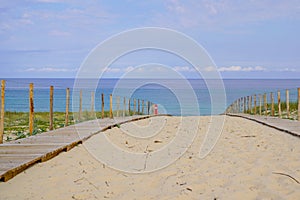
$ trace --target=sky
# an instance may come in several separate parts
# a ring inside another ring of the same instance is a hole
[[[171,29],[182,33],[192,38],[206,50],[216,65],[223,78],[279,78],[283,79],[300,78],[300,0],[294,0],[285,1],[279,0],[251,0],[247,1],[235,0],[153,0],[149,1],[131,0],[117,0],[113,1],[91,0],[84,1],[80,0],[0,0],[0,78],[74,78],[85,59],[96,46],[107,39],[121,32],[136,28],[151,27],[158,27]],[[141,64],[150,62],[168,65],[178,72],[189,78],[196,77],[194,68],[185,61],[173,55],[156,51],[147,50],[124,56],[113,63],[110,70],[106,72],[106,77],[119,77],[126,72]]]

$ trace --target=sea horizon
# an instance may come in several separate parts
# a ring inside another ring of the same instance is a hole
[[[175,115],[182,115],[182,106],[186,109],[183,115],[203,115],[220,114],[224,112],[227,106],[240,97],[258,94],[280,91],[285,92],[283,91],[290,88],[291,101],[296,100],[296,90],[300,85],[300,79],[223,79],[226,99],[226,106],[221,106],[212,113],[211,108],[211,101],[210,92],[207,87],[204,79],[187,79],[197,99],[199,106],[199,113],[195,112],[195,107],[189,106],[189,102],[185,107],[179,102],[177,97],[173,90],[177,89],[183,93],[186,88],[176,82],[179,79],[148,79],[150,83],[144,86],[135,89],[132,95],[128,96],[126,92],[140,79],[122,79],[126,83],[130,83],[128,87],[122,85],[121,90],[121,94],[125,94],[126,99],[131,98],[139,99],[152,102],[159,105],[159,110],[164,113]],[[28,93],[29,83],[34,83],[35,111],[49,111],[49,87],[54,85],[54,111],[65,112],[65,92],[66,88],[70,88],[71,92],[71,106],[72,104],[72,94],[75,78],[5,78],[6,82],[6,111],[24,112],[28,111]],[[103,92],[107,103],[109,100],[109,94],[113,93],[116,89],[116,84],[120,79],[116,78],[104,78],[100,80],[97,88],[84,92],[84,96],[83,109],[90,110],[90,92],[95,89],[95,109],[100,111],[100,96]],[[158,80],[162,80],[168,83],[173,84],[174,88],[169,88],[160,85]],[[221,93],[223,88],[217,84],[216,88],[210,88],[215,91],[217,88]],[[75,105],[72,110],[76,111],[78,109]],[[122,95],[116,94],[118,96],[123,97]]]

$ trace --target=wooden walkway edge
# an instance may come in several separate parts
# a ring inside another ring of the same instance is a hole
[[[254,115],[244,114],[238,113],[240,114],[227,113],[226,115],[233,117],[239,117],[257,122],[259,123],[273,128],[287,133],[297,137],[300,137],[300,121],[286,119],[278,118],[279,117],[264,116]]]
[[[89,121],[63,128],[58,129],[22,139],[13,141],[0,145],[0,181],[7,181],[34,164],[40,162],[46,161],[56,156],[63,151],[68,151],[77,145],[82,143],[94,135],[116,126],[130,122],[153,117],[149,115],[139,116],[122,117],[111,119],[108,118]]]

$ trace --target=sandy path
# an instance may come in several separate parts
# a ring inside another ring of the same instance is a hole
[[[154,172],[142,174],[132,174],[113,169],[98,161],[81,145],[46,162],[37,164],[6,183],[0,183],[0,199],[108,199],[300,199],[300,184],[296,180],[300,181],[300,139],[287,134],[245,119],[227,117],[221,137],[212,152],[202,160],[198,156],[200,147],[202,143],[210,121],[210,117],[201,117],[197,136],[193,144],[183,156],[174,163],[163,169]],[[165,126],[157,135],[147,139],[137,139],[124,134],[118,127],[105,132],[106,136],[117,146],[130,152],[151,152],[161,148],[172,140],[177,127],[180,122],[180,117],[162,117],[152,121],[151,127],[146,128],[151,119],[146,119],[135,123],[145,127],[145,132],[159,127],[164,120]],[[89,139],[93,142],[98,140],[99,134]],[[287,174],[297,179],[294,180],[290,177],[279,173]],[[124,125],[122,129],[131,128],[129,123],[128,128]],[[191,116],[190,120],[200,119]]]

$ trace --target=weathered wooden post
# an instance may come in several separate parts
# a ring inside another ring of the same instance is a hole
[[[267,95],[268,94],[264,93],[264,104],[265,116],[267,116],[268,112],[267,111],[268,107],[267,102]]]
[[[142,113],[144,116],[144,100],[142,100]]]
[[[253,98],[254,98],[254,115],[256,115],[257,111],[257,95],[255,94]]]
[[[286,106],[287,118],[290,118],[290,112],[289,99],[289,91],[287,88],[286,93]]]
[[[274,97],[273,92],[270,93],[271,101],[271,116],[274,116],[275,112],[274,105]]]
[[[147,101],[147,113],[149,116],[150,112],[150,103],[151,102]]]
[[[78,117],[79,121],[81,121],[82,113],[82,90],[80,90],[80,95],[79,99],[80,97],[79,102],[79,113]]]
[[[279,90],[277,94],[278,100],[278,117],[281,118],[282,117],[281,106],[281,95]]]
[[[253,95],[249,96],[249,110],[251,111],[249,111],[251,115],[252,111],[252,96]]]
[[[29,88],[29,133],[31,136],[33,132],[34,120],[34,98],[33,100],[34,96],[33,91],[34,86],[33,83],[30,83]]]
[[[0,123],[0,144],[4,143],[3,142],[4,126],[5,109],[5,86],[6,82],[7,81],[3,80],[1,82],[1,108]]]
[[[112,106],[113,103],[112,98],[112,94],[110,94],[110,109],[109,113],[111,120],[113,117],[113,104]]]
[[[52,86],[50,86],[50,105],[49,120],[49,130],[53,130],[53,93],[54,87]]]
[[[138,99],[138,116],[140,113],[140,99]]]
[[[102,92],[101,97],[101,101],[102,99],[101,103],[102,101],[101,110],[101,116],[103,120],[104,117],[104,104],[105,106],[104,101],[104,95]]]
[[[262,96],[260,93],[259,98],[259,115],[262,115]]]
[[[298,88],[298,121],[300,121],[300,88]]]
[[[246,97],[243,97],[244,100],[243,103],[244,101],[243,106],[243,113],[246,113]]]
[[[66,90],[66,106],[65,121],[65,126],[68,126],[69,120],[69,110],[70,96],[70,90],[68,87]]]
[[[129,97],[128,101],[128,105],[129,117],[131,115],[130,112],[131,112],[131,108],[130,101],[131,101]]]

